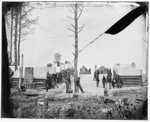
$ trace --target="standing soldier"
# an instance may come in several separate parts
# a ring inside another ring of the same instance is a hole
[[[94,81],[96,77],[96,71],[94,71],[94,75],[93,80]]]
[[[67,78],[69,85],[69,89],[71,89],[71,83],[70,74],[68,72],[67,77]]]
[[[107,72],[107,80],[109,84],[109,89],[111,89],[111,83],[112,85],[111,77],[112,75],[111,70],[110,68]]]
[[[62,73],[59,73],[58,78],[59,76],[59,83],[62,84],[62,79],[63,81],[62,77]]]
[[[117,77],[117,87],[120,88],[121,88],[123,84],[122,80],[118,74]]]
[[[94,70],[94,75],[93,82],[95,80],[96,76],[97,69],[97,65],[95,65]]]
[[[58,88],[58,81],[57,74],[54,74],[54,82],[56,87]]]
[[[112,86],[114,89],[117,83],[116,80],[115,76],[112,81]]]
[[[64,81],[66,85],[66,93],[68,93],[69,87],[69,83],[67,79],[65,78],[63,78]]]
[[[14,74],[13,70],[9,67],[9,78],[11,79]]]
[[[81,91],[83,93],[84,93],[83,89],[80,83],[80,76],[79,78],[78,76],[77,80],[76,84],[77,82],[77,86]]]
[[[102,81],[103,85],[103,88],[105,88],[105,84],[106,80],[105,76],[103,75]]]
[[[58,88],[56,81],[56,74],[52,74],[51,77],[52,88],[56,89],[55,88],[55,86]]]
[[[95,80],[96,78],[97,87],[99,87],[99,80],[100,82],[99,77],[99,71],[96,71]]]

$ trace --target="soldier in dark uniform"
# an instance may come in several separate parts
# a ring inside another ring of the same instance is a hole
[[[58,81],[57,74],[54,74],[54,82],[56,87],[58,88]]]
[[[62,83],[62,79],[63,81],[62,77],[62,73],[59,73],[59,79],[61,85]]]
[[[52,74],[51,77],[51,84],[53,89],[55,89],[56,83],[56,79],[55,74]]]
[[[109,89],[111,89],[112,79],[111,81],[112,72],[111,74],[111,70],[110,68],[107,72],[107,80],[109,84]]]
[[[115,86],[118,88],[121,88],[123,84],[122,80],[119,75],[115,75],[114,79],[114,83],[112,84],[116,84],[112,86]]]
[[[123,84],[122,80],[118,74],[117,77],[117,87],[120,88],[121,88]]]
[[[50,79],[50,74],[47,72],[45,84],[46,90],[47,93],[49,88],[50,88],[51,85],[50,82],[51,84]]]
[[[82,93],[84,93],[83,89],[80,83],[80,77],[78,77],[76,83],[77,87],[81,90]]]
[[[103,76],[102,80],[103,88],[105,88],[105,85],[106,79],[104,75]]]
[[[61,82],[60,76],[61,78],[60,73],[57,73],[57,83],[60,84]]]
[[[108,75],[107,78],[107,80],[109,84],[109,89],[111,89],[111,82],[112,84],[111,80],[111,76]]]
[[[96,77],[96,71],[94,71],[94,75],[93,80],[94,81]]]
[[[69,84],[69,90],[71,87],[71,80],[69,72],[67,75],[67,79]]]
[[[11,79],[14,74],[13,70],[9,67],[9,78]]]
[[[115,77],[112,81],[112,87],[115,88],[116,84],[117,84],[116,79]]]
[[[99,80],[100,82],[99,77],[99,71],[96,71],[95,76],[95,78],[96,82],[98,88],[99,86]]]

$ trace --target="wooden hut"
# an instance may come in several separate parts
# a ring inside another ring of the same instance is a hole
[[[114,64],[113,72],[114,76],[117,75],[119,75],[123,82],[123,86],[141,86],[142,84],[142,70],[138,68],[134,65],[134,66],[131,64],[132,65],[128,64],[116,64],[115,66]]]

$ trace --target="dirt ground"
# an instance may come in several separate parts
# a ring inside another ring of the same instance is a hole
[[[24,94],[15,94],[10,98],[12,105],[13,114],[15,118],[41,118],[62,119],[62,118],[69,119],[115,119],[119,120],[121,119],[126,120],[126,119],[130,120],[134,119],[135,120],[146,120],[148,119],[147,114],[147,89],[146,87],[142,87],[138,89],[118,90],[113,90],[111,91],[111,95],[107,96],[89,95],[85,93],[86,94],[78,93],[80,94],[76,94],[56,93],[60,95],[52,95],[38,94],[41,93],[37,91],[31,92],[33,91],[22,93]],[[64,97],[59,97],[62,96]]]

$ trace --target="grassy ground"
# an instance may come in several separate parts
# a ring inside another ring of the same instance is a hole
[[[25,95],[14,95],[9,99],[12,101],[12,105],[13,113],[14,117],[23,118],[56,118],[61,119],[59,118],[72,119],[123,119],[137,119],[135,120],[147,119],[147,107],[146,105],[147,93],[145,89],[142,89],[138,90],[131,90],[117,91],[113,92],[113,95],[109,97],[92,96],[87,98],[83,98],[79,96],[76,98],[61,98],[49,97],[47,98],[48,104],[48,106],[45,112],[41,111],[44,110],[38,106],[37,102],[39,99],[43,99],[43,95],[31,95],[33,96]]]

